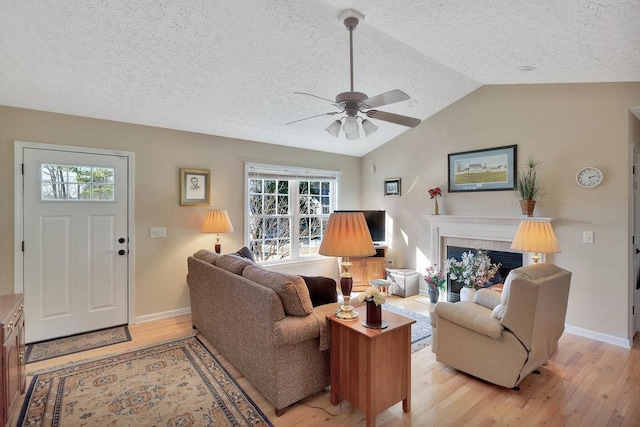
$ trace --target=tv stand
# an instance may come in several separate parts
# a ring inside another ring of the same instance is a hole
[[[386,279],[386,263],[385,261],[387,245],[375,245],[376,254],[370,257],[351,257],[350,260],[353,264],[350,271],[351,271],[353,278],[353,291],[363,291],[370,287],[370,280]]]

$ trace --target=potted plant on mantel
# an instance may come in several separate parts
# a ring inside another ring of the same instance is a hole
[[[516,178],[515,189],[515,193],[520,199],[520,203],[523,215],[529,217],[533,216],[534,209],[537,198],[542,195],[540,186],[537,181],[537,174],[541,166],[541,162],[537,161],[530,157],[525,168],[519,171]]]

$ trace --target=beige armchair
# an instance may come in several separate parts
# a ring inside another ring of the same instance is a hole
[[[463,301],[456,303],[438,302],[431,317],[433,340],[432,348],[438,361],[479,378],[504,387],[514,388],[529,374],[548,361],[557,348],[557,343],[563,332],[571,277],[571,273],[552,264],[544,263],[515,269],[510,272],[505,282],[502,293],[486,289],[479,290],[473,301]]]

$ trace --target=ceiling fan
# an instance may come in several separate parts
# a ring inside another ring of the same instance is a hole
[[[341,128],[347,139],[352,140],[358,139],[360,135],[358,120],[359,118],[366,137],[377,131],[378,127],[366,118],[377,119],[409,127],[415,127],[422,121],[415,118],[377,110],[376,108],[410,99],[409,95],[398,89],[371,97],[361,92],[354,91],[353,63],[353,32],[356,28],[362,15],[352,10],[348,10],[342,15],[346,17],[343,22],[349,33],[350,55],[350,91],[337,94],[335,101],[305,92],[293,92],[296,94],[307,95],[327,101],[340,110],[325,113],[286,123],[287,125],[322,116],[330,115],[345,114],[345,116],[332,122],[325,130],[337,138]]]

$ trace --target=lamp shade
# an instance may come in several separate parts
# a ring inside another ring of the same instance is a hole
[[[210,210],[207,215],[202,227],[202,233],[225,233],[234,231],[231,221],[226,210]]]
[[[370,256],[376,253],[370,233],[363,212],[335,212],[330,215],[325,233],[319,249],[319,254],[327,256],[346,257],[361,257]]]
[[[542,253],[558,253],[560,250],[554,230],[550,222],[546,221],[528,220],[522,220],[517,230],[512,244],[511,249],[527,252]]]

